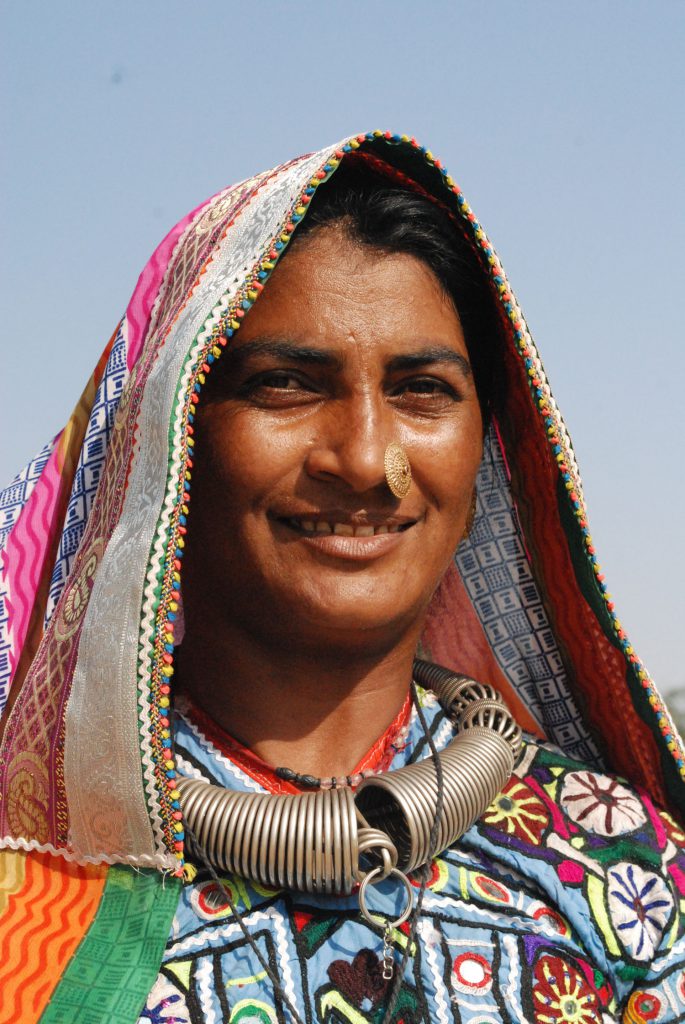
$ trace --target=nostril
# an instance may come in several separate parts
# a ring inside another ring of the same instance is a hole
[[[305,463],[305,469],[310,476],[329,481],[338,480],[357,493],[371,491],[386,484],[386,477],[383,458],[385,449],[377,445],[370,450],[349,440],[344,443],[336,446],[325,447],[321,446],[311,450],[308,454]]]

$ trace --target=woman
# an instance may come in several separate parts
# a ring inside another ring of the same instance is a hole
[[[530,336],[493,249],[460,192],[432,155],[407,138],[371,132],[223,191],[176,226],[155,253],[67,431],[15,482],[3,556],[8,698],[0,757],[4,1019],[15,1021],[607,1021],[678,1020],[685,1014],[685,837],[672,816],[684,813],[684,753],[659,697],[616,618],[592,547],[575,459]],[[415,658],[417,652],[502,692],[526,742],[486,686],[450,680]]]

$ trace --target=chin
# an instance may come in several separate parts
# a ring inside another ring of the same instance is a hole
[[[322,645],[331,642],[341,641],[352,648],[360,644],[368,643],[374,646],[379,642],[395,642],[416,623],[423,619],[425,604],[422,600],[408,605],[406,593],[394,595],[384,592],[382,606],[378,600],[378,586],[374,595],[359,596],[355,594],[344,595],[339,592],[329,601],[319,602],[304,601],[296,602],[294,598],[290,607],[300,608],[299,623],[289,617],[289,633],[294,637],[299,632],[308,633]]]

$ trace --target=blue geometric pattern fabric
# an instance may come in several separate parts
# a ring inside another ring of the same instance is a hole
[[[486,442],[477,482],[477,512],[470,535],[458,548],[455,561],[465,587],[500,667],[527,708],[543,729],[549,739],[574,757],[599,767],[602,763],[597,747],[586,727],[569,688],[563,663],[522,540],[503,457],[492,429]]]
[[[24,468],[0,493],[0,552],[4,547],[6,539],[16,522],[22,509],[29,498],[52,452],[58,436],[49,441],[41,450]]]
[[[58,552],[51,579],[45,617],[46,625],[58,601],[70,570],[73,559],[81,541],[92,503],[99,481],[120,396],[128,374],[126,363],[126,346],[121,322],[95,397],[82,447],[66,514]]]

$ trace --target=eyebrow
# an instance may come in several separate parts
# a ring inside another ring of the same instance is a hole
[[[313,365],[338,370],[343,369],[343,360],[339,355],[329,351],[276,338],[258,338],[239,347],[226,349],[223,360],[224,369],[237,370],[252,358],[262,356],[271,356],[301,365]],[[425,366],[448,363],[457,366],[465,377],[472,378],[473,372],[467,357],[447,346],[428,346],[414,352],[398,355],[390,359],[387,369],[392,372],[415,369]]]
[[[316,365],[336,369],[342,369],[342,361],[338,356],[328,351],[294,343],[289,341],[271,338],[254,339],[239,348],[227,347],[223,359],[224,366],[234,370],[242,367],[249,359],[259,356],[271,356],[302,365]]]
[[[449,363],[457,366],[466,378],[470,378],[473,374],[471,364],[465,356],[446,346],[431,346],[416,352],[397,356],[391,359],[388,366],[389,370],[409,370],[429,365],[444,363]]]

